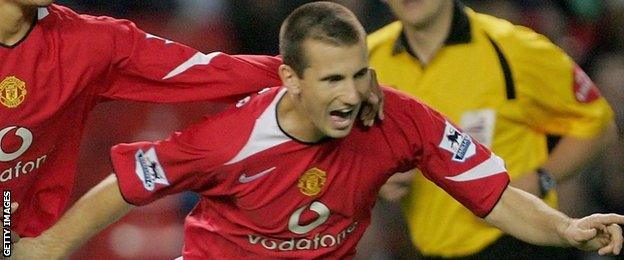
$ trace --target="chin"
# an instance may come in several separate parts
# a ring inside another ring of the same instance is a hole
[[[352,126],[350,126],[346,129],[332,129],[325,134],[330,137],[336,139],[344,138],[344,137],[348,136],[352,128]]]
[[[413,27],[419,28],[422,27],[427,24],[428,20],[423,18],[424,17],[411,17],[406,19],[405,19],[404,23],[405,23]]]

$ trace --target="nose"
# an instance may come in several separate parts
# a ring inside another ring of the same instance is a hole
[[[360,93],[360,92],[355,81],[356,80],[347,80],[346,84],[344,85],[343,90],[341,101],[345,103],[345,104],[352,105],[354,106],[359,104],[363,98],[363,93]]]

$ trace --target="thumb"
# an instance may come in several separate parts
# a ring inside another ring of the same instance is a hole
[[[596,229],[595,228],[592,228],[588,229],[577,229],[577,232],[574,233],[572,237],[576,242],[584,242],[590,240],[595,237],[598,233]]]

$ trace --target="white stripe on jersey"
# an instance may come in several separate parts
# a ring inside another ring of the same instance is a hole
[[[277,103],[286,92],[286,88],[282,88],[271,103],[256,121],[250,137],[245,145],[234,158],[227,162],[225,165],[232,164],[243,160],[255,154],[288,141],[292,140],[280,130],[277,120],[276,113],[276,109]]]
[[[469,181],[484,178],[501,173],[506,172],[504,162],[501,158],[496,155],[492,153],[491,157],[469,170],[458,175],[450,177],[444,177],[453,181],[460,182]]]
[[[173,43],[173,41],[157,36],[152,34],[146,33],[146,39],[150,39],[153,38],[162,40],[166,43],[164,44],[169,44]]]
[[[183,63],[173,70],[162,79],[164,80],[173,77],[180,74],[184,72],[190,68],[196,65],[205,65],[209,64],[212,59],[222,53],[220,52],[213,52],[208,54],[204,54],[200,52],[198,52],[189,59]]]
[[[48,12],[47,7],[39,7],[37,10],[37,19],[40,20],[41,20],[46,17],[49,13],[49,10]]]

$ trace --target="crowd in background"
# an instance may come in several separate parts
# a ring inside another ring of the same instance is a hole
[[[570,55],[594,80],[615,111],[620,133],[620,143],[597,159],[575,180],[559,186],[561,210],[572,216],[579,216],[594,212],[611,212],[624,213],[624,111],[624,1],[620,0],[474,0],[462,2],[475,10],[494,15],[531,28],[547,36]],[[288,13],[298,6],[309,1],[297,0],[162,0],[139,1],[119,0],[61,0],[56,3],[72,7],[79,12],[130,19],[147,32],[189,45],[203,52],[221,51],[233,54],[242,53],[277,54],[279,26]],[[76,199],[112,171],[106,158],[108,149],[115,143],[163,138],[169,133],[205,115],[219,110],[221,104],[155,105],[110,102],[99,106],[90,119],[91,125],[83,142],[79,172],[80,184],[73,197]],[[134,258],[167,259],[180,255],[183,217],[193,205],[193,194],[185,194],[156,202],[152,205],[136,209],[133,213],[94,239],[74,256],[75,259],[95,258],[124,259]],[[382,259],[410,255],[411,245],[400,228],[372,226],[360,246],[360,257]],[[394,19],[382,0],[343,0],[338,2],[348,7],[358,15],[369,33]],[[397,210],[390,207],[379,223],[391,223],[400,218]],[[584,255],[588,259],[594,259],[596,255]],[[125,122],[123,127],[116,125],[120,121]],[[117,111],[132,111],[123,113]]]

